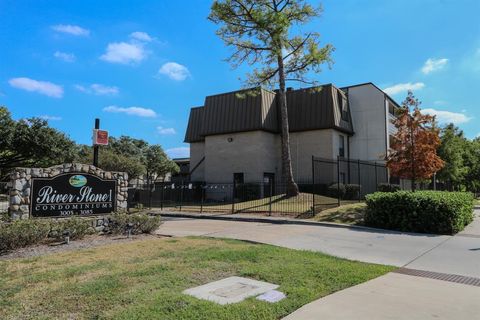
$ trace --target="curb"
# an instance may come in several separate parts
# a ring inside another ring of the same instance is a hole
[[[188,214],[169,212],[154,213],[163,217],[178,218],[213,220],[233,221],[246,222],[264,223],[284,225],[300,225],[315,226],[348,229],[354,229],[364,231],[383,233],[405,234],[425,236],[445,236],[443,235],[429,234],[404,232],[384,229],[375,228],[363,226],[343,224],[338,223],[322,222],[302,220],[298,220],[278,218],[274,219],[270,218],[235,216],[204,215],[194,214]]]

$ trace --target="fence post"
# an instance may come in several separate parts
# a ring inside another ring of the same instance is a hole
[[[152,208],[152,189],[150,181],[148,179],[148,184],[149,200],[149,208]]]
[[[338,206],[340,206],[341,205],[340,188],[339,189],[340,183],[340,158],[341,157],[337,156],[337,190]]]
[[[233,181],[232,190],[232,206],[231,213],[234,214],[235,212],[235,199],[236,187],[235,180]]]
[[[271,180],[269,179],[270,188],[269,201],[269,216],[271,216],[272,212],[272,198],[273,188],[273,184]]]
[[[204,212],[203,211],[203,209],[204,195],[205,189],[203,183],[202,184],[200,187],[201,187],[201,204],[200,213]]]
[[[377,167],[377,163],[375,160],[374,164],[375,172],[375,182],[376,186],[375,187],[376,191],[378,191],[378,180]]]
[[[315,162],[313,154],[312,157],[312,213],[315,214]]]
[[[358,199],[359,203],[361,200],[362,186],[363,186],[361,182],[360,164],[360,160],[359,159],[357,160],[358,166],[358,183],[360,187]]]
[[[182,178],[182,181],[180,195],[180,212],[182,209],[183,196],[184,186],[184,182]]]
[[[161,210],[163,210],[164,193],[165,187],[165,182],[162,182],[161,194],[161,198],[160,203]]]

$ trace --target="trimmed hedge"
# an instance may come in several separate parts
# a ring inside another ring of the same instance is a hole
[[[145,214],[136,214],[116,213],[118,214],[113,214],[108,217],[108,221],[107,232],[114,234],[125,234],[127,229],[127,224],[131,223],[133,225],[131,233],[132,234],[153,233],[161,224],[161,216],[152,216]]]
[[[329,185],[327,191],[328,196],[336,198],[344,199],[346,192],[346,188],[344,184],[340,183],[333,183]]]
[[[46,239],[50,231],[50,221],[46,220],[32,220],[17,220],[10,223],[0,223],[0,253],[38,243]]]
[[[49,238],[61,241],[64,237],[63,232],[67,230],[70,231],[70,240],[80,239],[89,234],[93,234],[97,232],[93,226],[96,217],[88,218],[70,217],[72,218],[52,219],[36,219],[16,220],[8,222],[0,222],[0,253],[4,253],[8,251],[41,243]],[[156,230],[161,223],[161,216],[150,216],[146,214],[126,214],[122,213],[109,215],[107,218],[108,223],[105,231],[116,234],[125,234],[127,223],[132,223],[133,227],[132,234],[150,233]]]
[[[462,192],[420,191],[415,192],[405,191],[399,191],[397,192],[379,192],[372,194],[366,196],[367,209],[364,218],[366,226],[409,232],[415,232],[439,234],[454,234],[464,229],[464,227],[473,221],[473,211],[474,199],[473,194]]]
[[[92,219],[83,219],[76,217],[71,217],[73,218],[59,219],[50,221],[50,230],[49,237],[59,240],[64,240],[64,231],[68,230],[70,239],[75,240],[84,238],[86,235],[93,234],[96,232],[92,225]]]
[[[378,184],[378,191],[381,192],[396,192],[401,190],[401,186],[396,184],[383,183],[379,183],[381,184]]]

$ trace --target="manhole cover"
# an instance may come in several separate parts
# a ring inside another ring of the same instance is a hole
[[[185,290],[183,293],[193,296],[197,298],[212,301],[223,305],[227,304],[240,302],[249,297],[259,295],[279,287],[278,285],[241,277],[231,277],[213,282],[197,287]]]

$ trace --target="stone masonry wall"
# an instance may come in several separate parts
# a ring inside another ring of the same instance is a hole
[[[114,172],[104,171],[92,165],[88,165],[75,163],[69,163],[45,168],[15,168],[10,177],[10,181],[8,185],[10,191],[9,208],[10,214],[13,219],[26,219],[30,217],[29,207],[30,203],[31,178],[52,178],[60,174],[69,173],[81,173],[92,174],[104,179],[117,179],[117,193],[116,202],[117,211],[127,211],[128,174],[124,172]]]

